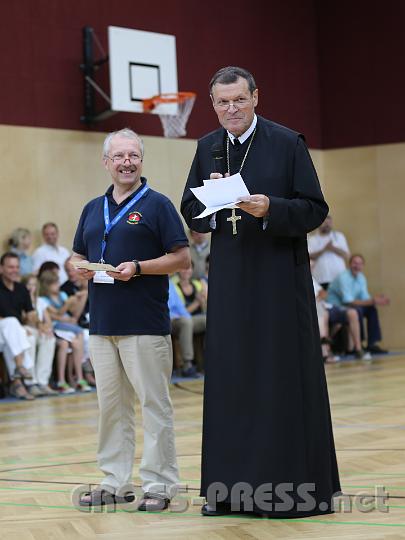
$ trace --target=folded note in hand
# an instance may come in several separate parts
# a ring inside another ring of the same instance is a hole
[[[212,180],[204,180],[204,185],[196,188],[190,188],[193,193],[206,207],[204,211],[193,219],[205,217],[225,208],[237,208],[238,201],[248,198],[250,194],[240,174],[238,173],[228,177]]]
[[[104,271],[117,272],[119,273],[120,271],[110,264],[104,263],[96,263],[80,261],[72,261],[73,266],[77,269],[85,269],[91,271]]]

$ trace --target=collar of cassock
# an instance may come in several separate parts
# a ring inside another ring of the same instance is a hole
[[[233,145],[236,138],[237,138],[241,144],[247,140],[254,130],[256,126],[257,122],[257,117],[255,113],[252,123],[248,129],[241,136],[237,137],[236,137],[231,133],[228,130],[227,133],[229,138],[232,143]]]

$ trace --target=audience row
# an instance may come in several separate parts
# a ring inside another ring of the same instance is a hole
[[[358,359],[371,360],[371,354],[382,354],[387,352],[378,345],[382,337],[377,306],[387,306],[390,302],[388,297],[383,294],[371,296],[369,292],[367,279],[364,273],[365,260],[362,254],[350,254],[348,243],[343,233],[333,230],[332,217],[329,215],[317,231],[308,237],[308,248],[311,264],[322,347],[325,361],[329,363],[337,361],[341,358],[332,352],[351,353]],[[365,319],[367,323],[367,332],[364,323]],[[344,331],[342,336],[342,327]]]
[[[43,395],[54,395],[60,393],[87,392],[95,382],[88,351],[89,319],[87,281],[81,279],[74,267],[69,261],[70,252],[58,244],[59,231],[55,223],[46,223],[42,229],[44,243],[30,256],[31,234],[27,229],[16,229],[9,242],[10,250],[0,258],[0,349],[5,361],[10,381],[10,394],[20,399],[31,400]],[[198,248],[196,260],[203,279],[192,278],[194,267],[170,278],[169,307],[173,325],[173,337],[178,338],[182,364],[178,374],[184,377],[198,377],[194,348],[194,336],[198,334],[203,336],[205,331],[208,273],[207,244],[202,250]],[[197,244],[205,243],[205,238],[197,238]],[[50,383],[53,373],[54,384]],[[205,258],[202,265],[201,255]],[[203,371],[203,364],[198,368]]]
[[[78,391],[87,392],[95,381],[88,350],[89,318],[87,282],[81,279],[69,259],[70,251],[59,244],[59,231],[56,223],[46,223],[42,228],[43,244],[30,255],[32,236],[29,230],[20,227],[13,232],[9,241],[9,250],[0,259],[0,350],[3,354],[11,382],[10,393],[15,397],[31,400],[39,396]],[[389,299],[382,294],[371,297],[364,272],[365,260],[361,254],[351,255],[347,240],[342,232],[334,231],[330,214],[317,231],[308,237],[308,246],[324,362],[331,363],[339,360],[341,354],[352,353],[356,359],[369,360],[372,353],[386,353],[378,344],[382,338],[377,307],[389,305]],[[189,378],[198,377],[203,365],[197,366],[194,337],[205,334],[208,291],[209,249],[208,235],[190,231],[190,248],[193,267],[170,277],[168,302],[172,326],[172,334],[180,350],[181,363],[176,374]],[[55,380],[53,387],[49,383],[54,370]],[[56,357],[56,369],[52,368]]]

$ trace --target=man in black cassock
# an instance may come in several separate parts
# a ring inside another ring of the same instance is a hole
[[[228,67],[218,71],[210,82],[210,93],[213,106],[222,127],[200,139],[182,199],[181,210],[187,224],[193,230],[212,233],[207,321],[201,493],[208,500],[201,510],[204,515],[222,515],[236,511],[254,512],[271,517],[301,517],[333,512],[332,498],[340,489],[327,391],[307,248],[306,235],[322,223],[329,213],[303,135],[254,114],[259,94],[252,75],[242,68]],[[237,173],[241,174],[251,195],[235,210],[225,209],[204,219],[194,219],[204,208],[189,189],[203,185],[203,180]]]

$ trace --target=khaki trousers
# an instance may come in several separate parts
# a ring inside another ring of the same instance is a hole
[[[183,360],[190,361],[195,359],[193,339],[194,334],[205,332],[206,326],[206,314],[199,314],[191,317],[181,317],[171,320],[172,330],[173,335],[179,337],[180,350]]]
[[[135,335],[131,336],[105,336],[91,335],[89,343],[90,354],[95,374],[100,415],[99,428],[98,464],[105,476],[102,482],[102,488],[114,493],[132,482],[132,476],[135,447],[135,392],[139,399],[142,411],[144,435],[144,449],[139,471],[144,491],[170,497],[179,481],[175,447],[172,404],[169,393],[169,384],[172,371],[172,348],[170,336]]]

